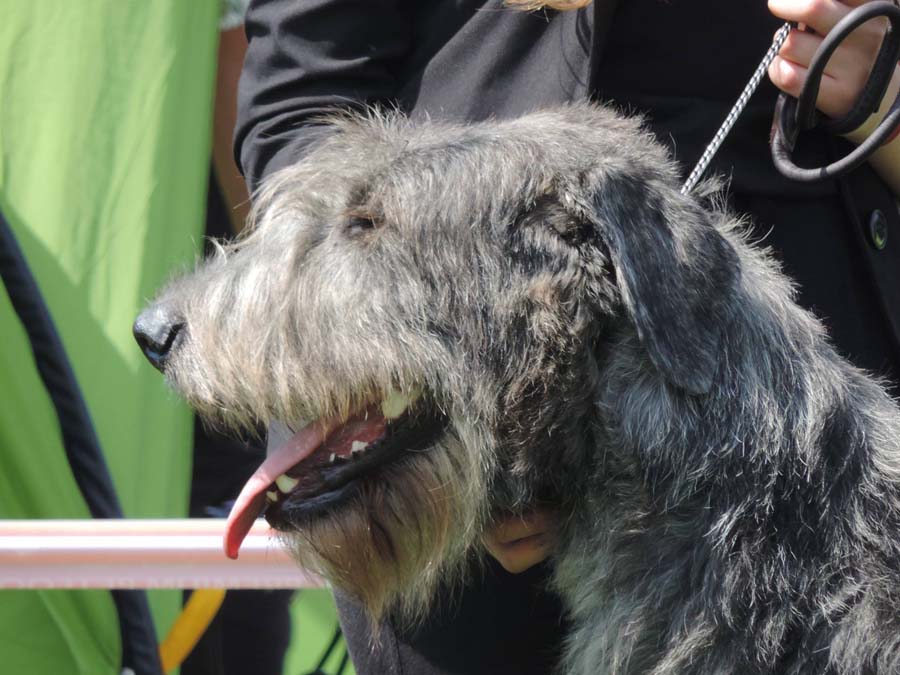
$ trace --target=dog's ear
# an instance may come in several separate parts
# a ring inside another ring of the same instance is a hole
[[[708,215],[696,202],[662,181],[642,181],[620,173],[604,172],[586,177],[575,198],[608,251],[623,304],[636,326],[638,335],[656,368],[671,382],[689,393],[700,394],[709,392],[718,366],[722,330],[730,315],[731,302],[741,272],[736,251],[710,223]]]

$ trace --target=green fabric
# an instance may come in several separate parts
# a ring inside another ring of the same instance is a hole
[[[292,627],[292,636],[290,646],[285,657],[283,672],[293,674],[312,673],[324,654],[338,625],[337,615],[331,591],[320,589],[300,591],[296,594],[291,607]],[[342,640],[325,664],[325,673],[336,674],[345,649],[345,645]],[[353,665],[348,663],[343,675],[354,675]]]
[[[46,298],[82,388],[127,517],[180,517],[186,513],[190,466],[191,421],[187,411],[166,388],[162,378],[142,359],[129,330],[138,309],[173,270],[192,261],[202,232],[208,166],[212,92],[220,0],[17,0],[3,3],[0,22],[0,207],[9,219]],[[88,517],[63,453],[54,414],[36,372],[26,339],[4,292],[0,297],[0,518]],[[0,592],[0,658],[4,672],[36,675],[116,673],[120,651],[117,620],[108,592]],[[164,637],[179,608],[181,592],[169,591],[150,594],[159,636]]]

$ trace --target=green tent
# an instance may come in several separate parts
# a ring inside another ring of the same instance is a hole
[[[83,392],[127,517],[182,517],[186,514],[190,472],[192,426],[189,412],[165,386],[161,377],[144,360],[131,337],[131,322],[145,302],[173,271],[193,263],[203,231],[220,0],[84,1],[24,0],[4,3],[0,25],[0,209],[9,220],[49,306]],[[0,518],[89,518],[63,452],[56,417],[36,372],[27,338],[4,292],[0,296]],[[93,675],[118,674],[121,647],[116,612],[107,591],[1,591],[0,596],[0,661],[9,673]],[[325,591],[303,593],[294,606],[295,626],[303,623],[302,638],[292,643],[285,672],[308,671],[327,644],[334,626],[334,609]],[[160,639],[166,634],[181,606],[181,591],[150,592],[150,600]]]
[[[203,226],[219,4],[218,0],[157,0],[153,2],[31,0],[4,3],[0,25],[0,208],[10,221],[49,306],[85,396],[125,512],[128,517],[168,517],[185,515],[190,473],[191,419],[135,348],[130,332],[131,317],[173,269],[191,261]],[[54,518],[89,517],[64,456],[54,413],[35,370],[26,337],[4,294],[0,292],[0,454],[0,518]],[[0,654],[7,673],[115,673],[119,664],[119,632],[115,610],[107,591],[4,592],[0,598]],[[180,609],[180,591],[151,593],[151,605],[162,636]]]

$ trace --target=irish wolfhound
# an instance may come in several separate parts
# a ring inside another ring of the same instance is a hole
[[[260,510],[292,543],[297,559],[363,600],[376,620],[387,611],[410,618],[425,612],[439,582],[463,575],[493,517],[549,501],[561,513],[554,581],[573,620],[561,671],[572,674],[900,674],[900,413],[881,386],[837,356],[817,320],[794,304],[791,285],[764,250],[749,245],[735,217],[679,194],[677,173],[666,153],[635,121],[589,105],[574,105],[513,120],[462,126],[432,122],[416,125],[392,114],[337,118],[334,133],[301,162],[273,176],[258,196],[251,231],[166,289],[136,323],[137,340],[177,391],[205,418],[240,428],[276,420],[289,421],[295,434],[269,457],[245,487],[231,516],[226,548],[232,556]]]

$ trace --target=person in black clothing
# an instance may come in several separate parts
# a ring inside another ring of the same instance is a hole
[[[499,0],[304,0],[256,0],[245,17],[249,48],[240,88],[235,153],[251,188],[276,170],[299,160],[314,142],[330,131],[319,119],[325,113],[377,103],[398,107],[411,116],[469,121],[517,116],[552,104],[587,99],[612,102],[621,109],[641,114],[688,173],[717,129],[785,18],[800,21],[821,33],[859,2],[770,0],[771,14],[762,3],[725,3],[714,0],[629,0],[618,3],[601,0],[572,11],[517,12]],[[800,287],[799,302],[824,320],[838,349],[856,364],[895,383],[900,370],[900,220],[890,184],[900,189],[896,144],[846,178],[814,185],[791,183],[774,170],[767,145],[777,87],[768,81],[752,100],[710,168],[728,178],[731,207],[751,217],[755,235],[771,247]],[[350,597],[336,596],[353,659],[359,674],[547,674],[560,651],[566,624],[558,601],[543,588],[547,570],[542,563],[517,576],[506,573],[499,562],[477,577],[455,602],[442,604],[421,627],[405,630],[384,626],[374,649],[365,618]],[[861,31],[833,58],[819,104],[825,113],[836,115],[851,104],[866,75],[868,56],[877,50],[877,31]],[[505,566],[518,572],[546,555],[547,545],[516,547],[518,536],[552,529],[541,514],[517,527],[504,523],[486,543]],[[770,72],[776,84],[795,94],[819,35],[794,33]],[[851,141],[814,130],[803,137],[796,157],[803,166],[823,165],[846,152]]]

